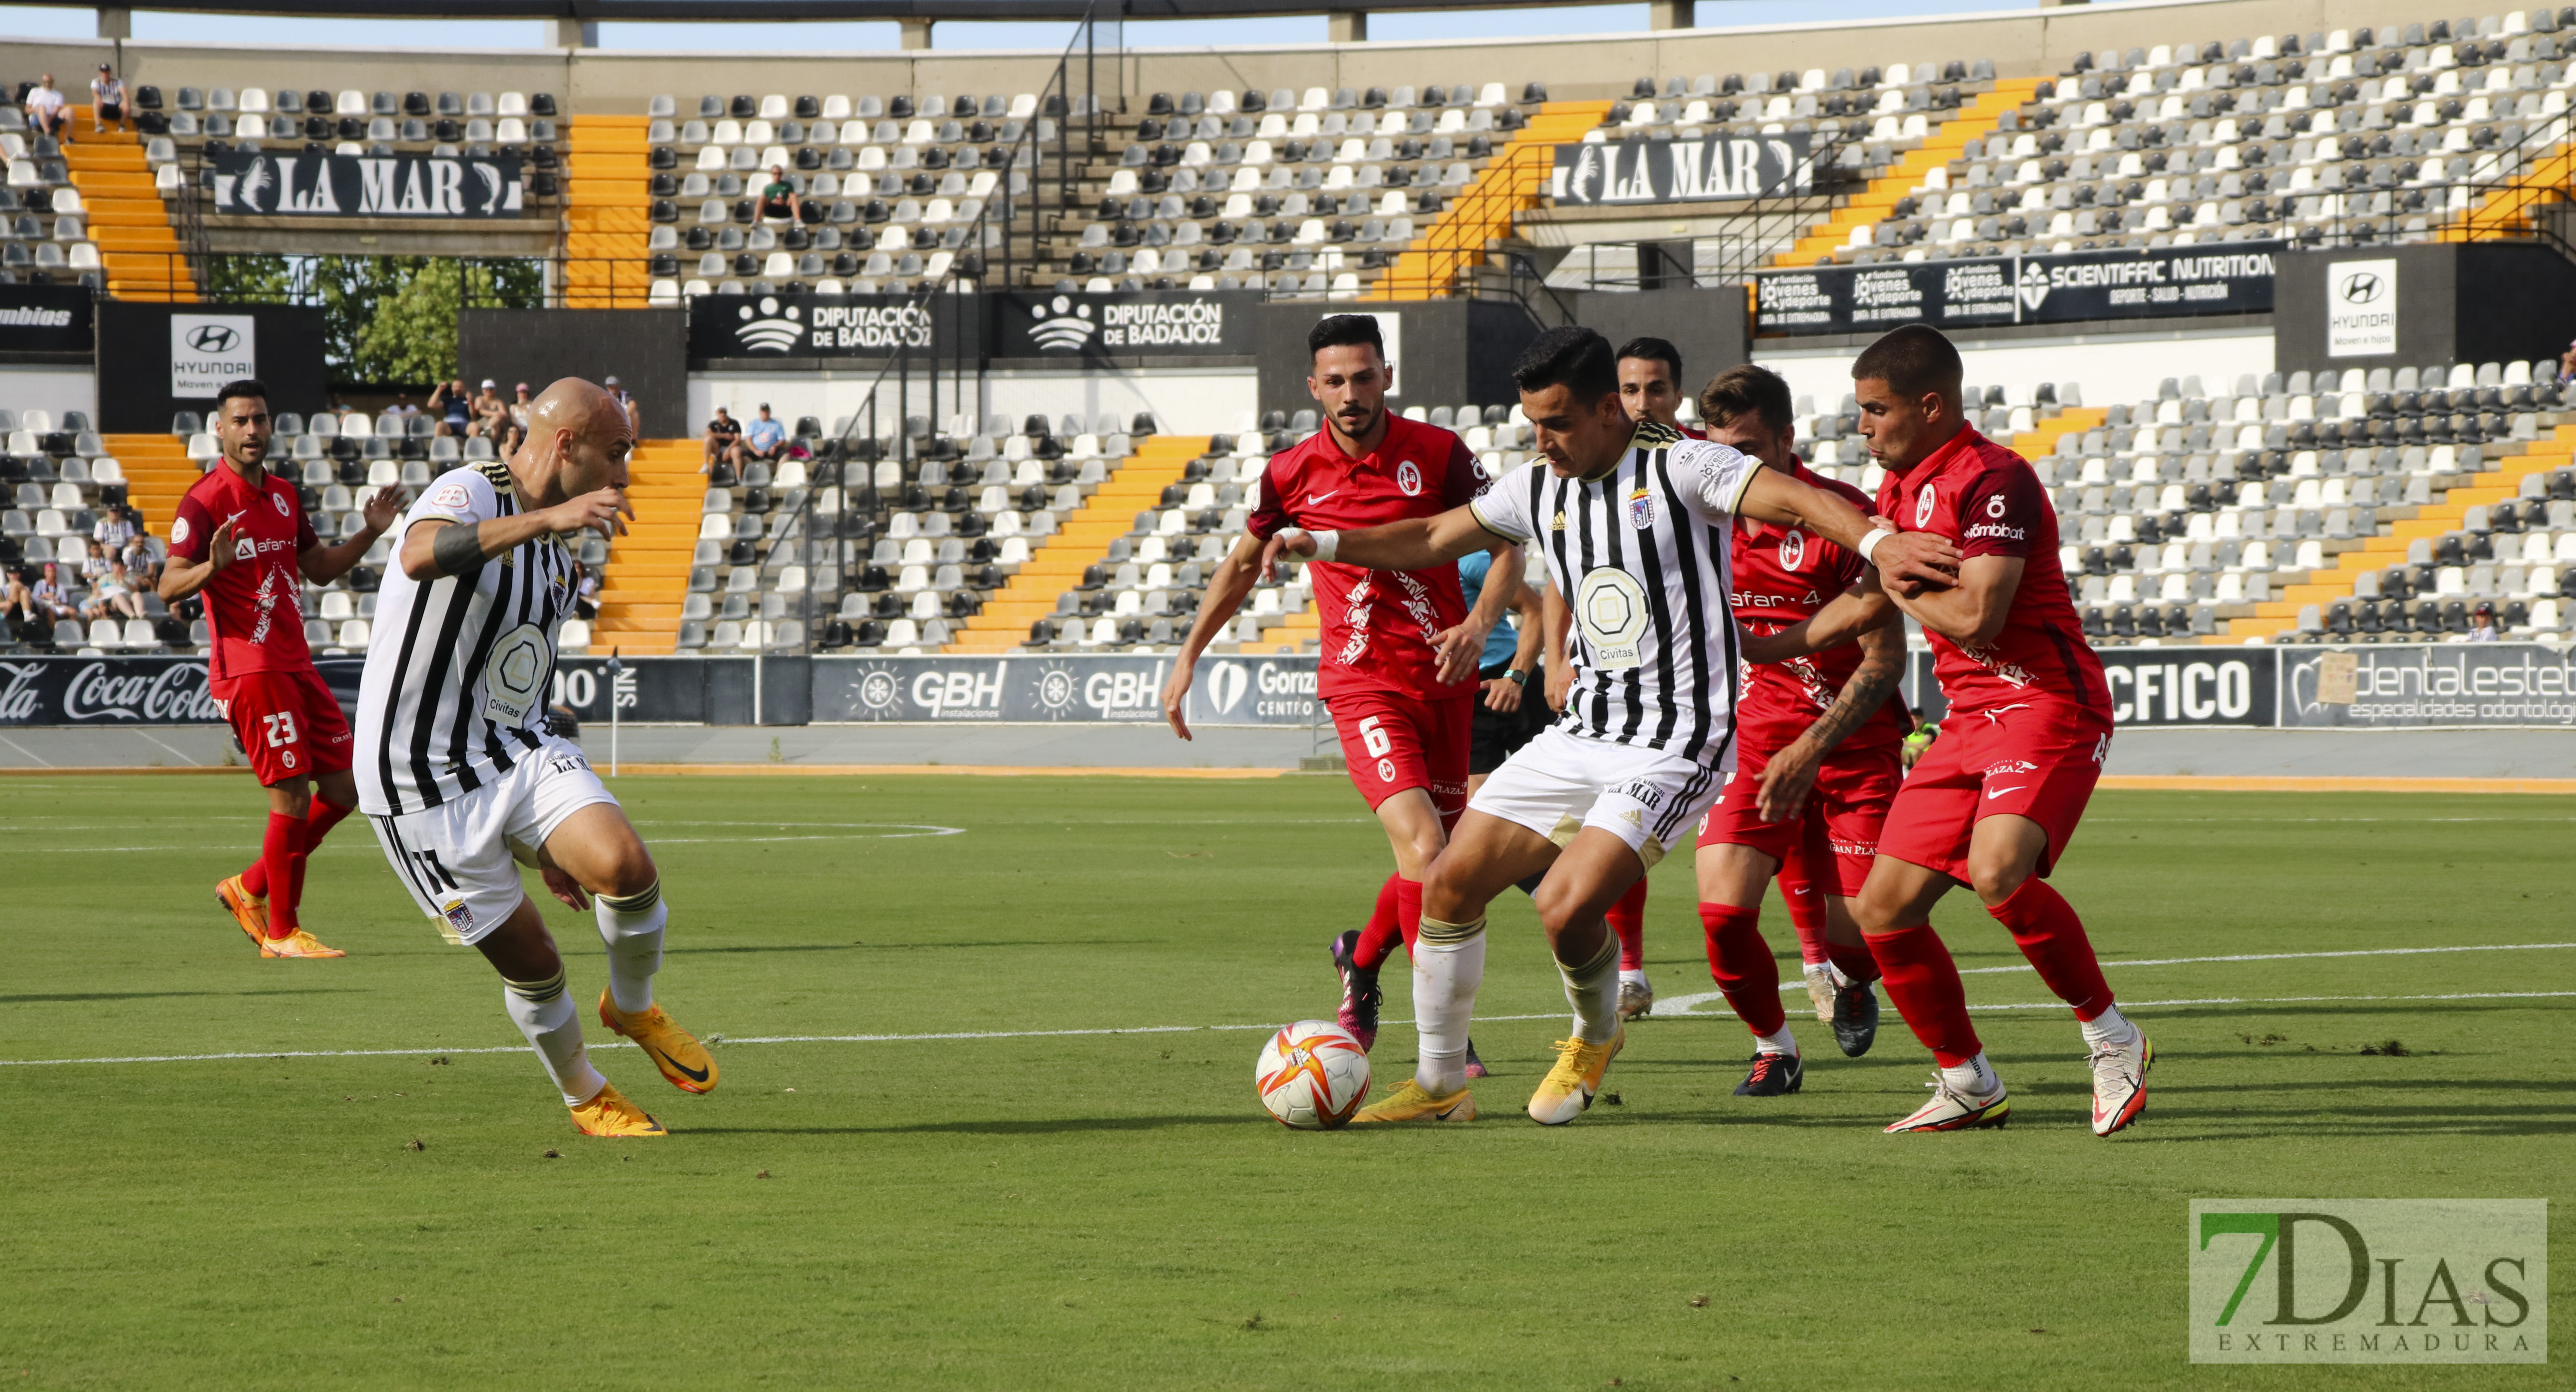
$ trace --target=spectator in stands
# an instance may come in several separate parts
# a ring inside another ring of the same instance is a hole
[[[148,535],[138,532],[126,539],[120,559],[137,583],[138,588],[156,590],[159,578],[160,562],[153,552]]]
[[[90,87],[93,97],[93,132],[101,132],[111,127],[123,129],[127,118],[127,98],[124,84],[114,73],[111,64],[101,63]]]
[[[2576,342],[2571,342],[2570,346],[2561,355],[2557,377],[2558,383],[2563,386],[2576,381]]]
[[[759,215],[763,220],[775,220],[802,221],[802,199],[795,187],[788,179],[783,165],[772,164],[769,171],[771,181],[763,189],[760,196]]]
[[[473,402],[473,416],[469,426],[469,433],[472,437],[497,439],[502,428],[511,422],[509,404],[500,397],[496,380],[484,379]]]
[[[741,458],[747,460],[775,461],[783,457],[787,433],[784,424],[774,418],[767,402],[758,406],[757,418],[747,426]]]
[[[596,568],[584,567],[576,598],[576,616],[586,621],[597,618],[600,583]]]
[[[19,642],[29,641],[35,630],[38,611],[25,582],[25,573],[21,568],[0,569],[0,624]]]
[[[501,457],[505,459],[514,457],[518,449],[526,441],[526,429],[523,423],[514,422],[505,428],[501,439],[496,448]]]
[[[54,561],[43,564],[41,575],[29,591],[29,601],[40,623],[46,624],[76,617],[78,612],[69,587],[61,578],[58,566]]]
[[[426,410],[437,419],[436,434],[461,439],[468,437],[472,415],[471,399],[463,379],[456,379],[435,385],[426,404]]]
[[[515,399],[508,408],[511,419],[523,432],[528,424],[529,414],[533,404],[528,383],[521,382],[515,385]]]
[[[421,409],[410,401],[407,391],[398,390],[392,405],[386,409],[391,413],[406,420],[419,414]]]
[[[93,527],[92,539],[109,555],[115,555],[123,550],[128,540],[136,535],[139,529],[120,507],[100,510]]]
[[[55,87],[53,74],[47,73],[42,75],[37,85],[26,93],[23,103],[26,118],[31,128],[38,134],[50,135],[59,140],[65,138],[68,130],[70,111],[64,94]]]
[[[709,473],[717,462],[729,462],[739,467],[743,461],[741,423],[731,418],[726,407],[716,406],[713,419],[708,422],[704,438],[704,455],[701,474]]]
[[[121,562],[111,561],[107,572],[100,577],[90,590],[83,614],[85,619],[114,618],[140,618],[145,616],[141,597],[130,574]]]
[[[113,563],[108,550],[95,542],[84,542],[85,553],[81,559],[79,579],[83,585],[95,585],[107,576]]]
[[[606,376],[601,384],[624,408],[629,418],[631,431],[640,439],[642,434],[640,404],[633,395],[622,388],[618,376]]]
[[[2495,642],[2501,640],[2495,608],[2492,602],[2481,600],[2472,608],[2466,640],[2470,642]]]

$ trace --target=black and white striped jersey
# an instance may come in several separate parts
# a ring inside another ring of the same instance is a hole
[[[1651,421],[1638,428],[1631,448],[1613,469],[1592,480],[1559,478],[1540,459],[1502,479],[1467,505],[1486,529],[1515,541],[1535,538],[1574,620],[1576,680],[1559,725],[1582,737],[1660,749],[1712,766],[1732,767],[1739,640],[1729,603],[1731,517],[1761,462],[1718,443],[1692,439]]]
[[[486,561],[473,574],[415,581],[397,564],[386,567],[361,684],[354,764],[362,811],[375,816],[396,815],[440,805],[482,786],[540,747],[559,624],[573,609],[577,569],[574,556],[559,539],[546,534]],[[434,482],[396,525],[396,547],[414,524],[436,518],[467,526],[524,512],[505,464],[495,462],[451,471]]]

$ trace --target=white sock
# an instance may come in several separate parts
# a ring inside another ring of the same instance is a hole
[[[1981,1052],[1965,1064],[1955,1067],[1946,1067],[1939,1070],[1940,1077],[1954,1091],[1974,1097],[1987,1097],[2001,1087],[2000,1079]]]
[[[2079,1023],[2083,1037],[2089,1046],[2097,1047],[2108,1044],[2125,1046],[2134,1042],[2138,1034],[2137,1027],[2123,1016],[2115,1006],[2106,1006],[2094,1020]]]
[[[595,1098],[608,1081],[588,1063],[575,1005],[566,990],[563,972],[541,982],[505,982],[505,1009],[534,1048],[568,1106],[576,1106]]]
[[[1620,946],[1615,934],[1606,933],[1602,946],[1591,960],[1577,968],[1558,963],[1567,999],[1574,1012],[1574,1037],[1588,1043],[1605,1043],[1616,1035],[1619,1028],[1616,987],[1619,977],[1616,966]]]
[[[1413,959],[1413,986],[1418,1036],[1417,1085],[1441,1097],[1454,1093],[1466,1085],[1465,1060],[1476,993],[1484,973],[1486,954],[1485,919],[1459,924],[1423,917]]]
[[[670,912],[657,881],[644,890],[623,899],[604,895],[594,895],[595,915],[608,954],[611,997],[620,1011],[632,1015],[652,1008],[652,978],[661,963],[664,929]]]
[[[1766,1036],[1756,1035],[1757,1052],[1795,1056],[1800,1052],[1789,1025],[1785,1024],[1774,1034]]]
[[[1650,986],[1646,973],[1641,969],[1628,969],[1622,968],[1618,974],[1618,979],[1621,984],[1633,983],[1642,986]]]
[[[1831,979],[1838,988],[1848,989],[1857,983],[1855,979],[1846,973],[1837,964],[1830,962],[1823,964]]]

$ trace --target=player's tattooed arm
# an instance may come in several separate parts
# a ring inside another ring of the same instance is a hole
[[[1740,650],[1745,661],[1757,664],[1775,663],[1815,653],[1858,639],[1863,634],[1887,623],[1896,611],[1875,570],[1866,570],[1857,581],[1807,619],[1771,635],[1745,634]]]
[[[1261,555],[1266,570],[1282,559],[1310,558],[1381,570],[1421,570],[1495,545],[1497,535],[1477,519],[1471,507],[1462,505],[1429,518],[1407,519],[1365,529],[1311,532],[1296,527],[1284,528],[1269,539]]]
[[[1995,554],[1973,556],[1962,562],[1955,588],[1892,594],[1894,602],[1923,626],[1967,647],[1986,647],[1995,639],[2006,623],[2025,567],[2025,558]]]
[[[1766,766],[1757,794],[1757,812],[1765,821],[1776,823],[1799,816],[1823,761],[1851,731],[1876,712],[1896,687],[1904,661],[1903,623],[1891,612],[1886,623],[1862,632],[1857,639],[1863,659],[1830,706]]]
[[[1869,559],[1889,580],[1926,589],[1944,589],[1954,583],[1960,554],[1948,540],[1928,532],[1894,532],[1878,525],[1842,497],[1811,486],[1773,469],[1756,470],[1736,505],[1736,514],[1785,527],[1799,527]],[[1886,534],[1872,541],[1873,531]]]
[[[604,488],[548,508],[470,523],[428,517],[412,524],[404,534],[399,560],[407,576],[422,582],[474,572],[485,560],[505,553],[540,535],[594,530],[609,538],[625,533],[625,521],[635,515],[618,488]]]

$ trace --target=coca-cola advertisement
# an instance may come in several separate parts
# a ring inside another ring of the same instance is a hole
[[[196,724],[219,722],[221,717],[208,693],[205,660],[191,657],[102,657],[81,659],[47,658],[0,659],[0,725],[87,726]]]

